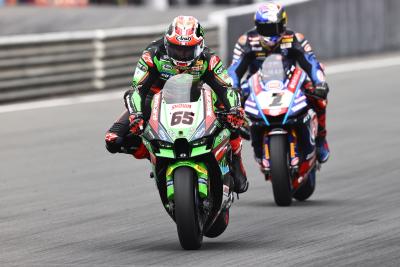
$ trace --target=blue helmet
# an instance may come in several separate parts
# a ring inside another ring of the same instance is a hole
[[[262,36],[270,38],[276,38],[281,36],[285,32],[287,23],[287,15],[285,10],[282,5],[275,3],[266,3],[261,5],[256,12],[254,17],[256,29],[258,33]]]

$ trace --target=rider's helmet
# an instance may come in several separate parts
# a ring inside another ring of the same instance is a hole
[[[204,48],[204,31],[197,19],[192,16],[177,16],[169,26],[165,35],[164,39],[164,43],[166,51],[168,56],[177,67],[183,67],[183,68],[191,66],[194,61],[200,56]]]
[[[287,15],[285,10],[282,5],[276,3],[267,3],[260,6],[255,14],[254,18],[255,22],[256,29],[260,36],[260,42],[263,47],[274,48],[279,41],[286,30],[287,20]]]

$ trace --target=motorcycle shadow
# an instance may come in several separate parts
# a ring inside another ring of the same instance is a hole
[[[299,201],[293,200],[293,201],[290,207],[337,207],[341,206],[348,205],[348,201],[346,200],[332,199],[309,199],[311,200],[303,201]],[[260,200],[248,201],[237,204],[239,205],[237,206],[255,207],[259,208],[260,207],[268,207],[289,208],[287,207],[278,207],[272,199],[270,200]]]
[[[238,240],[236,239],[231,241],[227,240],[213,240],[205,237],[200,251],[206,251],[210,250],[215,251],[226,251],[227,248],[232,251],[243,251],[244,249],[249,250],[255,249],[260,247],[260,242],[253,242],[250,240]],[[180,245],[178,239],[173,241],[169,242],[164,241],[162,245],[158,244],[159,245],[144,245],[140,250],[143,252],[156,252],[154,251],[163,252],[170,252],[183,251]],[[271,244],[263,244],[265,247]]]

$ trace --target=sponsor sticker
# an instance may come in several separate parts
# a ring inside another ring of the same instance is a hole
[[[163,66],[162,64],[163,69],[167,70],[171,70],[174,68],[172,66],[168,64],[164,64]]]
[[[253,47],[255,46],[251,47],[252,51],[262,51],[262,47]]]
[[[282,90],[283,86],[283,83],[281,81],[277,80],[273,80],[268,82],[267,81],[266,88],[268,90]]]
[[[293,36],[291,35],[289,36],[283,36],[282,41],[282,43],[289,43],[293,42]]]
[[[172,106],[172,110],[179,108],[180,109],[191,109],[192,107],[192,105],[187,103],[181,103],[177,104],[173,104]]]
[[[290,48],[292,47],[292,43],[282,43],[280,46],[281,49],[285,49]]]
[[[177,36],[176,39],[177,41],[182,42],[189,42],[193,39],[189,36]]]

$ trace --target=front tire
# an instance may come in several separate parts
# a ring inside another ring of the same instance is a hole
[[[175,219],[180,243],[183,248],[187,250],[195,250],[201,248],[203,237],[199,222],[198,196],[194,180],[196,179],[193,170],[188,167],[178,167],[174,173],[174,189],[175,211]]]
[[[287,139],[286,135],[273,135],[269,137],[270,142],[269,149],[270,147],[271,180],[273,189],[273,193],[275,202],[278,206],[287,206],[291,205],[292,199],[292,194],[291,185],[288,162],[288,158]]]

